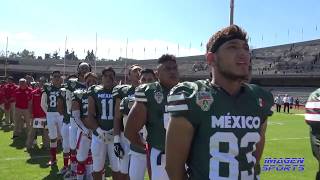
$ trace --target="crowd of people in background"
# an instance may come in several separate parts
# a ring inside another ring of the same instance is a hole
[[[282,105],[283,107],[283,112],[285,112],[290,113],[290,109],[299,109],[300,105],[301,105],[300,102],[299,97],[288,96],[288,94],[284,94],[282,97],[279,93],[278,95],[274,97],[274,102],[276,106],[276,112],[281,112]]]
[[[35,127],[45,127],[45,121],[44,121],[42,125],[34,125],[34,119],[38,118],[42,118],[45,120],[45,114],[40,107],[42,88],[43,84],[47,81],[43,76],[36,82],[31,75],[27,75],[23,78],[18,79],[18,83],[16,85],[15,80],[12,76],[8,76],[6,80],[2,80],[0,86],[0,120],[4,119],[4,125],[13,126],[13,134],[12,138],[13,140],[23,135],[23,131],[27,134],[27,138],[25,144],[27,149],[31,149],[36,143],[36,135],[43,135],[42,141],[43,140],[42,144],[43,148],[49,148],[48,132],[46,128],[32,128]]]

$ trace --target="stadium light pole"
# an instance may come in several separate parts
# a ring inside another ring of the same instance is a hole
[[[234,15],[234,0],[230,0],[230,25],[233,25]]]
[[[6,46],[5,59],[5,77],[7,77],[7,70],[8,56],[7,57],[8,51],[8,37],[7,35],[6,42]]]
[[[64,56],[64,63],[63,70],[65,79],[66,77],[66,54],[67,40],[67,35],[65,39],[65,42],[64,53],[65,51]]]
[[[96,42],[95,46],[96,44],[95,53],[95,61],[94,59],[95,64],[94,62],[95,73],[97,73],[96,68],[97,54],[97,31],[96,33]]]
[[[128,39],[127,37],[126,46],[126,54],[125,65],[124,78],[125,83],[126,85],[126,80],[127,80],[126,76],[127,70],[127,51],[128,43]]]

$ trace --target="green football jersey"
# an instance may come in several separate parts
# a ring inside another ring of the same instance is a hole
[[[308,125],[310,125],[311,129],[313,134],[318,134],[320,131],[320,119],[319,117],[320,113],[319,108],[320,110],[320,88],[310,94],[305,106],[305,120]]]
[[[115,99],[118,98],[121,100],[125,97],[134,97],[135,89],[135,87],[131,85],[118,85],[113,88],[112,94]]]
[[[112,89],[104,89],[102,85],[98,85],[90,88],[88,95],[92,97],[95,100],[96,117],[95,117],[98,123],[99,127],[100,127],[104,130],[109,130],[113,128],[114,112],[115,101],[114,100],[112,96]]]
[[[89,94],[88,94],[91,89],[92,88],[94,88],[94,86],[90,88],[88,90],[82,89],[78,89],[75,91],[74,92],[72,97],[72,101],[75,101],[79,103],[80,107],[80,117],[81,119],[87,117],[88,115],[88,100]]]
[[[112,95],[115,100],[118,98],[121,100],[126,97],[134,97],[135,87],[131,85],[118,85],[113,88]],[[124,131],[124,125],[123,121],[122,121],[120,129],[122,131]]]
[[[63,102],[64,110],[63,117],[64,115],[63,122],[67,124],[70,123],[70,114],[67,113],[66,100],[67,102],[66,97],[66,91],[67,91],[63,86],[61,89],[60,87],[59,96],[56,98],[61,98]]]
[[[64,85],[64,86],[67,90],[69,95],[68,95],[67,99],[68,109],[69,107],[68,112],[70,115],[71,117],[71,108],[73,92],[79,89],[84,90],[82,89],[87,89],[85,83],[82,83],[78,81],[78,78],[70,78],[72,79],[68,79]]]
[[[147,141],[150,145],[150,146],[159,150],[164,151],[165,149],[165,141],[166,131],[165,129],[168,123],[169,117],[167,110],[167,96],[169,93],[170,89],[164,87],[158,82],[153,82],[155,83],[144,84],[137,87],[135,93],[135,101],[144,103],[147,109],[147,120],[146,125],[147,133]]]
[[[191,179],[203,180],[208,179],[232,179],[239,180],[256,179],[254,169],[256,160],[253,154],[256,148],[256,144],[260,141],[260,134],[261,126],[268,117],[272,115],[271,107],[273,106],[273,98],[272,94],[255,85],[249,84],[244,84],[237,95],[232,96],[220,87],[213,85],[208,81],[199,80],[195,82],[188,82],[180,83],[171,90],[168,99],[169,104],[168,109],[172,117],[184,116],[194,127],[194,134],[188,159],[187,164],[190,169],[189,173]]]
[[[132,97],[125,97],[121,100],[120,107],[120,112],[125,115],[128,115],[130,110],[133,105],[134,101],[134,98]]]
[[[65,88],[70,91],[73,92],[78,89],[87,89],[85,83],[83,83],[79,82],[77,78],[73,79],[66,80],[68,81],[65,83]]]
[[[120,112],[125,116],[127,116],[129,114],[130,110],[133,105],[134,101],[134,97],[125,97],[121,100],[120,107]],[[141,147],[135,146],[137,145],[130,144],[130,150],[132,150],[132,151],[145,154],[145,150],[140,148]],[[141,138],[143,138],[143,134],[141,132],[140,134]]]
[[[59,95],[60,91],[60,87],[56,87],[51,84],[45,84],[43,87],[43,93],[44,91],[47,95],[47,103],[48,107],[47,112],[57,112],[57,99]]]

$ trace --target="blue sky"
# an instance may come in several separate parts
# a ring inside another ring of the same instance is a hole
[[[2,0],[0,15],[0,53],[5,52],[6,38],[9,37],[9,51],[20,51],[25,48],[43,56],[45,52],[51,53],[60,49],[60,55],[63,55],[64,43],[67,35],[67,49],[74,49],[79,58],[83,58],[85,49],[95,49],[96,32],[98,50],[96,55],[100,58],[116,58],[120,56],[125,57],[126,42],[128,38],[127,57],[140,59],[155,58],[166,52],[181,56],[204,54],[204,47],[199,46],[203,41],[203,45],[213,33],[229,24],[229,14],[230,0],[100,0],[93,0],[89,1],[79,0],[70,0],[66,1],[60,0],[51,1],[39,0],[28,1],[22,0]],[[320,0],[235,0],[235,15],[234,22],[244,28],[251,38],[250,46],[254,48],[314,39],[320,38]]]

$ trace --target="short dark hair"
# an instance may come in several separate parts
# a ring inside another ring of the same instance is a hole
[[[113,73],[115,77],[116,74],[114,70],[111,66],[108,66],[104,68],[101,73],[102,73],[103,76],[104,74],[104,73],[108,71]]]
[[[84,75],[84,79],[87,80],[87,78],[91,77],[89,76],[96,78],[97,79],[98,78],[96,74],[92,72],[89,72]]]
[[[176,57],[173,55],[169,54],[165,54],[161,56],[158,60],[158,64],[163,64],[163,63],[168,61],[172,61],[176,62]]]
[[[140,73],[141,75],[144,74],[150,73],[151,74],[155,77],[155,74],[153,70],[151,69],[146,69],[148,68],[141,70]]]
[[[61,72],[57,70],[55,71],[54,72],[53,70],[52,75],[55,74],[61,74]]]
[[[221,45],[230,40],[235,39],[239,39],[248,42],[247,38],[247,34],[243,29],[236,25],[231,25],[229,26],[224,28],[217,32],[213,35],[210,38],[206,46],[206,49],[207,53],[210,52],[216,52]]]

